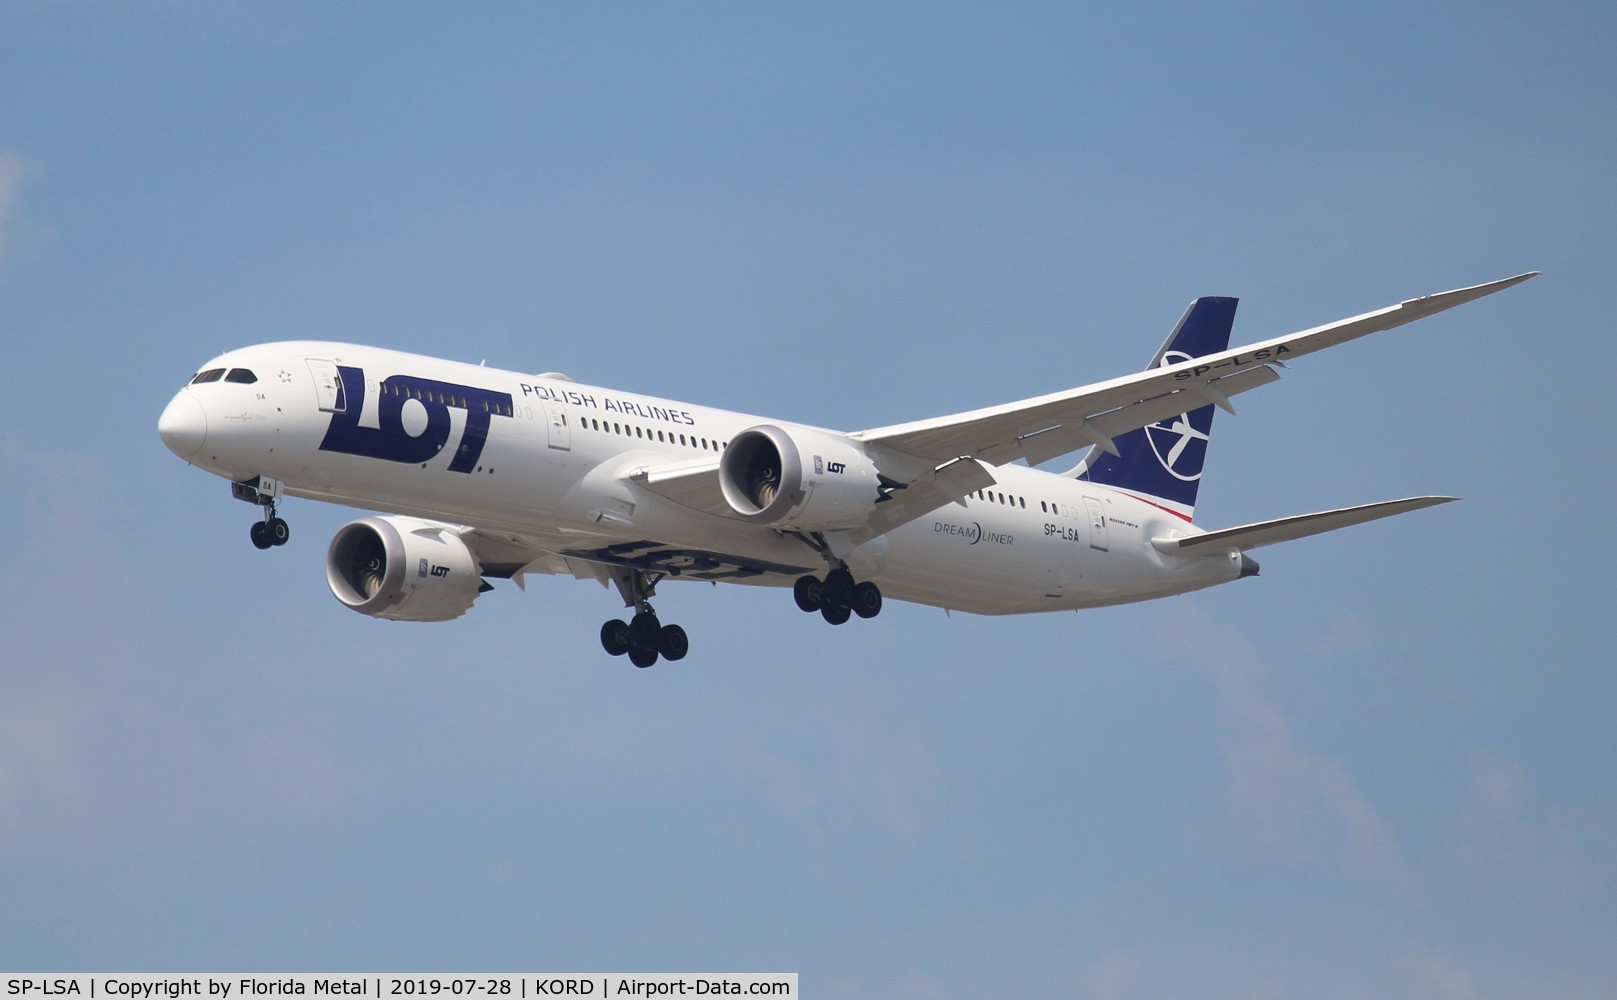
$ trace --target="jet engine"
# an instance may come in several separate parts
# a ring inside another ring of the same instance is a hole
[[[789,429],[774,425],[758,425],[733,436],[720,461],[721,488],[728,505],[742,518],[780,528],[797,528],[811,531],[849,529],[862,524],[879,495],[880,480],[874,464],[860,445],[836,434],[799,427]]]
[[[477,559],[452,525],[401,516],[372,516],[342,526],[329,545],[326,560],[328,583],[336,599],[354,610],[374,617],[404,621],[448,621],[462,616],[487,584],[482,581]]]

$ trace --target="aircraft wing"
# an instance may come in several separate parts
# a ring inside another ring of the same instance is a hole
[[[620,582],[623,571],[633,569],[705,581],[749,579],[767,574],[794,577],[810,571],[817,562],[806,547],[802,564],[773,563],[705,549],[689,549],[650,538],[600,547],[546,548],[547,543],[532,537],[463,526],[448,526],[461,537],[478,559],[480,574],[485,578],[508,579],[525,591],[525,576],[535,574],[565,576],[598,582],[604,587]],[[626,604],[633,604],[626,593]],[[491,589],[485,579],[484,590]]]
[[[1420,319],[1526,281],[1540,272],[1529,272],[1506,279],[1408,300],[1379,310],[1231,350],[1058,393],[952,415],[856,432],[851,437],[939,463],[965,455],[998,465],[1024,458],[1034,465],[1090,444],[1113,452],[1112,437],[1212,403],[1233,412],[1229,397],[1279,378],[1271,366],[1366,335]]]
[[[863,526],[843,533],[856,546],[995,482],[991,467],[1024,458],[1032,466],[1091,444],[1115,453],[1112,437],[1212,403],[1233,412],[1230,397],[1278,379],[1275,365],[1365,335],[1411,322],[1528,280],[1540,272],[1530,272],[1502,280],[1413,299],[1369,313],[1246,346],[1062,392],[948,416],[862,431],[848,436],[854,440],[882,446],[921,460],[892,484]],[[718,459],[639,466],[625,476],[637,485],[690,508],[724,516],[735,516],[720,488]],[[1280,541],[1278,523],[1261,525],[1269,534],[1244,536],[1243,546]],[[1297,537],[1348,524],[1305,521],[1344,513],[1329,512],[1296,521],[1309,527]],[[1178,548],[1215,543],[1210,535],[1173,541]],[[1377,517],[1412,507],[1372,514]],[[916,474],[916,465],[931,468]]]
[[[1424,496],[1381,502],[1277,519],[1192,535],[1152,538],[1152,545],[1166,554],[1204,555],[1232,549],[1245,550],[1310,536],[1386,517],[1454,501],[1459,498],[1443,496]]]

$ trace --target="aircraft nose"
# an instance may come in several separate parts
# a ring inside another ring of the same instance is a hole
[[[189,459],[201,449],[206,438],[207,428],[206,416],[203,408],[189,393],[181,392],[173,398],[162,413],[158,422],[159,435],[167,447],[181,458]]]

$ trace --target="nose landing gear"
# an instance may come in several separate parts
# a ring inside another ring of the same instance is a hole
[[[285,520],[275,515],[273,505],[266,508],[266,516],[264,520],[252,524],[250,530],[250,538],[254,546],[262,550],[285,544],[289,537],[289,527]]]
[[[285,544],[289,538],[289,525],[276,514],[277,502],[282,492],[282,482],[266,477],[257,477],[250,480],[232,483],[232,494],[234,498],[259,505],[264,509],[263,519],[250,527],[250,539],[256,548],[264,550]]]

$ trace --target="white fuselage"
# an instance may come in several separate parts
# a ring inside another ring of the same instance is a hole
[[[281,482],[289,495],[463,525],[567,557],[621,565],[638,565],[688,578],[781,585],[826,568],[825,559],[799,535],[684,504],[639,485],[632,476],[642,468],[718,461],[727,442],[749,427],[777,421],[546,377],[355,345],[286,341],[228,352],[203,368],[250,372],[254,381],[218,379],[185,385],[165,413],[165,441],[192,464],[236,482],[262,476]],[[1239,554],[1172,556],[1157,550],[1151,538],[1199,533],[1184,517],[1126,492],[1018,465],[992,468],[995,484],[851,549],[845,560],[857,578],[873,580],[889,598],[984,614],[1005,614],[1094,607],[1183,593],[1239,577]],[[362,380],[363,400],[351,398]]]

